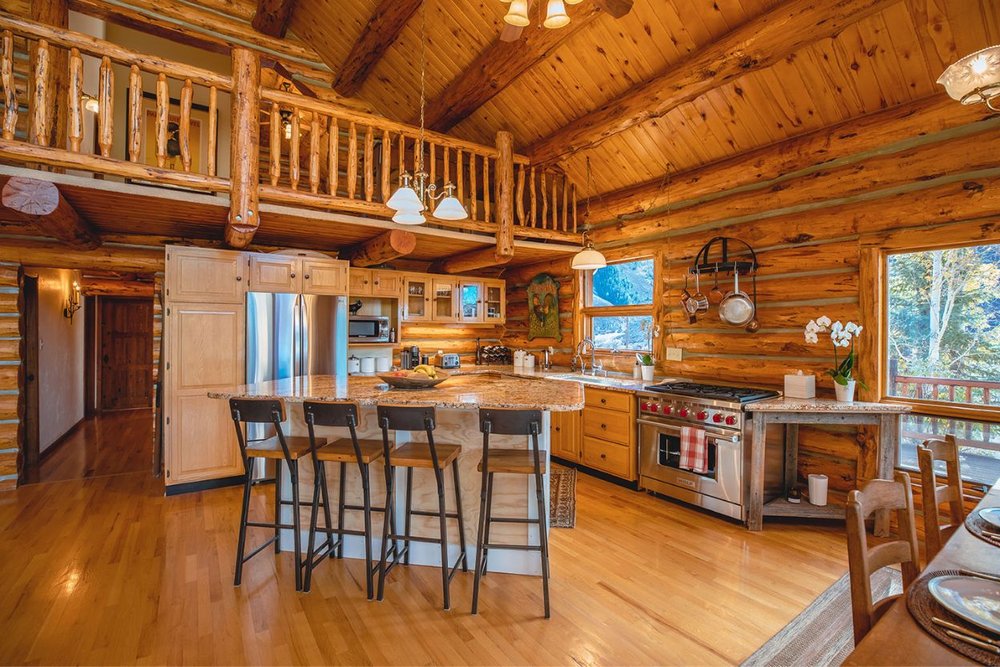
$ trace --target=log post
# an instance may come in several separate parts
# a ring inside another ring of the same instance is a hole
[[[337,197],[339,174],[339,124],[337,118],[330,118],[328,137],[328,184],[329,194],[334,197]]]
[[[320,155],[321,151],[320,146],[320,126],[318,114],[312,111],[312,118],[310,124],[309,170],[309,175],[310,191],[314,194],[318,194],[320,183]]]
[[[129,81],[128,118],[127,123],[128,139],[128,159],[132,162],[139,162],[141,158],[142,136],[142,83],[141,72],[138,66],[133,64],[130,68]],[[214,154],[210,146],[209,155]]]
[[[18,108],[16,90],[13,71],[14,53],[14,47],[13,36],[11,30],[4,30],[2,40],[3,46],[2,61],[0,61],[0,80],[3,86],[4,104],[4,112],[2,124],[2,139],[9,141],[14,140]]]
[[[48,108],[51,104],[49,72],[50,49],[47,40],[38,40],[33,49],[31,76],[31,91],[29,95],[29,138],[32,143],[42,146],[48,146],[49,142],[48,121]]]
[[[156,149],[157,167],[166,168],[168,133],[169,107],[169,92],[166,74],[159,73],[156,85]]]
[[[0,200],[4,206],[29,217],[42,235],[52,237],[75,248],[88,249],[97,248],[100,244],[100,239],[89,223],[79,215],[72,205],[63,197],[53,182],[24,177],[15,176],[8,179],[0,194]]]
[[[188,173],[191,169],[192,161],[190,145],[190,134],[191,114],[193,95],[193,85],[191,79],[186,79],[181,89],[180,106],[180,119],[178,135],[180,146],[180,151],[183,170]]]
[[[344,249],[340,252],[338,258],[350,261],[352,266],[361,267],[373,266],[412,253],[416,246],[416,236],[411,232],[398,229],[394,229],[383,233],[361,244]]]
[[[241,248],[249,244],[259,224],[258,182],[259,178],[259,121],[260,61],[258,52],[239,47],[232,50],[232,108],[231,119],[232,135],[230,161],[231,181],[230,211],[225,233],[226,242],[231,246]]]
[[[513,137],[511,133],[506,131],[499,131],[496,136],[498,155],[496,162],[496,178],[498,182],[497,213],[498,226],[496,236],[496,251],[497,257],[512,257],[514,253],[514,180]]]
[[[47,91],[47,104],[42,112],[45,116],[46,139],[44,145],[60,148],[67,148],[68,109],[67,96],[69,76],[68,65],[68,50],[60,48],[53,48],[49,44],[48,61],[48,69],[45,75],[44,85]],[[69,11],[68,0],[29,0],[29,16],[32,21],[60,29],[68,29]],[[29,56],[33,60],[35,55],[33,47]]]
[[[74,152],[80,152],[84,135],[83,120],[84,116],[83,99],[83,60],[78,49],[73,48],[70,53],[69,68],[69,127],[68,131],[69,141],[69,149]]]
[[[105,56],[102,60],[99,71],[99,80],[97,94],[99,104],[98,121],[98,135],[97,140],[102,157],[110,157],[113,139],[113,99],[114,75],[110,59]]]

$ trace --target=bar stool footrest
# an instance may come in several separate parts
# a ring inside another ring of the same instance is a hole
[[[540,523],[540,519],[534,518],[499,517],[490,517],[490,522],[503,523],[528,524],[536,524]]]
[[[490,543],[483,545],[484,549],[501,549],[525,551],[541,551],[541,545],[530,545],[504,544]]]

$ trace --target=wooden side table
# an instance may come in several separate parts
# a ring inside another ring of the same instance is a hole
[[[747,411],[752,413],[753,431],[751,439],[750,475],[746,525],[750,531],[761,531],[764,516],[844,519],[845,507],[838,505],[815,506],[807,502],[796,504],[787,502],[787,492],[797,483],[798,447],[798,431],[801,424],[878,426],[876,462],[876,477],[890,479],[897,460],[900,416],[910,411],[910,406],[863,402],[845,403],[827,399],[805,399],[777,398],[752,403],[747,406]],[[767,429],[769,424],[784,424],[786,434],[784,472],[784,494],[764,504],[765,441]],[[888,529],[888,515],[876,517],[876,534],[885,535]]]

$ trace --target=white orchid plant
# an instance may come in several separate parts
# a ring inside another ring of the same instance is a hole
[[[822,316],[814,320],[810,320],[805,329],[805,341],[810,344],[817,344],[819,340],[819,334],[828,334],[833,346],[835,362],[835,368],[826,371],[837,384],[845,386],[853,379],[852,375],[856,360],[855,339],[863,330],[862,326],[849,321],[845,324],[839,321],[833,322],[826,316]],[[840,348],[850,348],[847,353],[842,359],[839,352]]]

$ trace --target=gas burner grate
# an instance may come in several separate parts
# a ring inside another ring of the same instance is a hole
[[[779,396],[777,392],[768,389],[733,387],[703,384],[691,382],[669,382],[660,384],[644,386],[644,390],[715,400],[731,401],[745,403]]]

